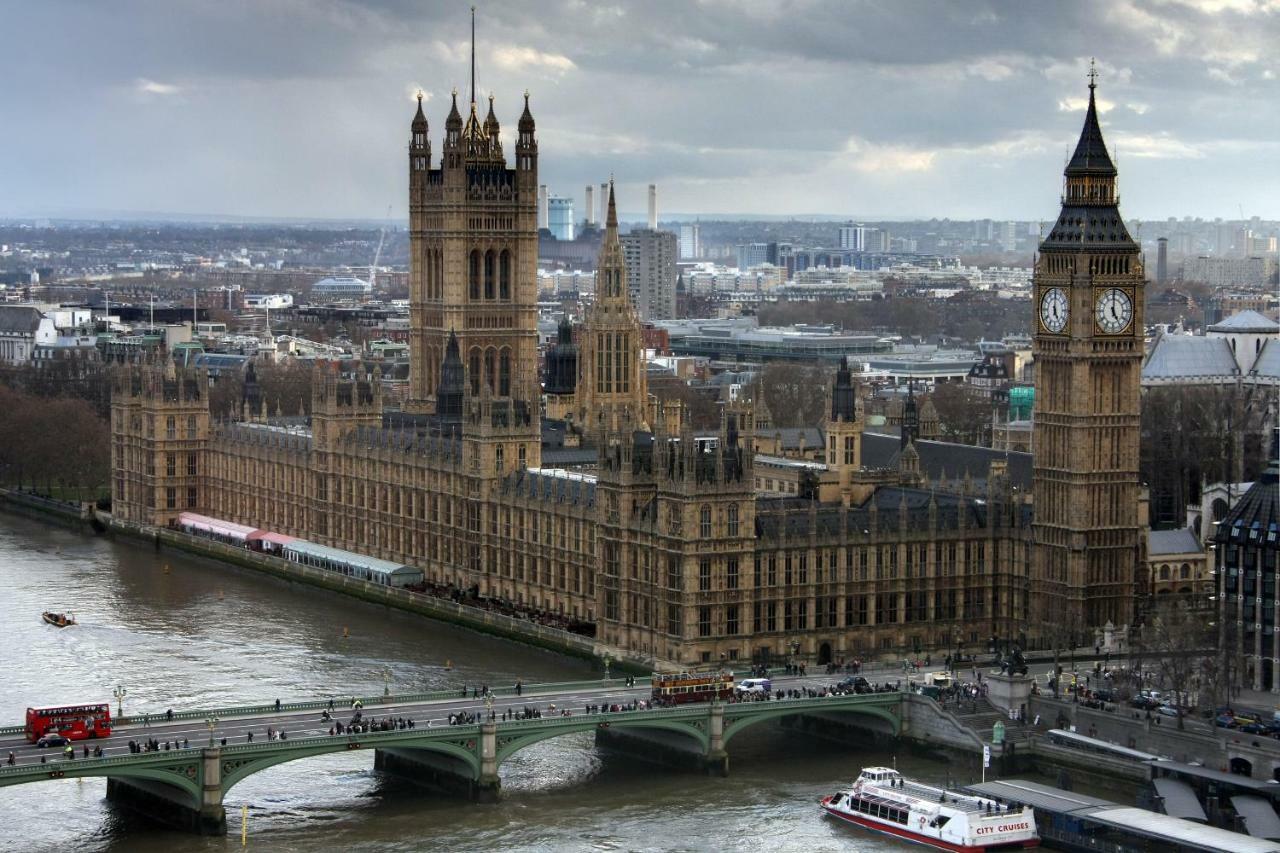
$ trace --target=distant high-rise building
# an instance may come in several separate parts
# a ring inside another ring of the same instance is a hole
[[[573,240],[575,225],[572,198],[556,197],[548,197],[548,228],[557,239],[566,241]]]
[[[1156,279],[1158,284],[1162,284],[1166,283],[1168,276],[1168,239],[1164,237],[1157,238],[1157,258]]]
[[[657,202],[656,185],[650,184],[648,188],[648,228],[651,230],[657,230]]]
[[[865,251],[866,228],[864,225],[848,222],[839,227],[839,248],[843,250]]]
[[[596,215],[594,203],[594,185],[588,184],[585,188],[585,217],[587,225],[593,225],[596,221]]]
[[[755,242],[757,243],[741,244],[736,247],[737,261],[738,270],[745,270],[766,263],[768,259],[768,244],[764,242]]]
[[[699,223],[681,224],[679,250],[681,260],[693,260],[701,257],[700,228]]]
[[[1006,221],[1001,223],[1000,234],[999,240],[1003,251],[1008,252],[1016,251],[1017,245],[1017,223],[1014,221]]]
[[[627,282],[632,302],[642,321],[668,320],[676,318],[676,293],[678,242],[675,233],[653,229],[635,229],[620,238],[627,271]]]

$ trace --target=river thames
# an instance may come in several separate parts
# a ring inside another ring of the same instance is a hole
[[[60,780],[0,790],[0,851],[232,851],[240,848],[241,806],[248,806],[248,848],[265,851],[683,851],[724,850],[815,851],[916,849],[834,824],[820,816],[816,801],[854,778],[863,765],[892,764],[922,781],[967,781],[978,772],[975,759],[957,764],[814,740],[766,723],[733,741],[729,778],[719,779],[649,765],[596,749],[589,734],[548,740],[520,752],[501,767],[503,798],[493,806],[436,796],[373,770],[372,752],[315,757],[277,766],[247,779],[227,793],[228,837],[201,838],[157,828],[106,803],[104,779]],[[414,692],[476,684],[579,680],[601,676],[591,664],[217,564],[79,533],[0,513],[0,617],[5,643],[0,655],[0,725],[20,725],[26,706],[109,700],[115,687],[124,686],[127,713],[382,692],[387,669],[393,692]],[[41,623],[45,609],[74,612],[79,624],[63,631]]]

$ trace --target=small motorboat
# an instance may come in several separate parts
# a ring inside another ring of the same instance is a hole
[[[72,614],[55,613],[47,611],[42,614],[42,618],[45,623],[61,628],[77,624]]]

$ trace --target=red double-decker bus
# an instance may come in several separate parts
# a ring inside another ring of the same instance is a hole
[[[26,712],[25,733],[28,740],[33,743],[46,734],[56,733],[73,740],[77,740],[110,736],[112,729],[109,703],[95,703],[79,705],[28,708]]]

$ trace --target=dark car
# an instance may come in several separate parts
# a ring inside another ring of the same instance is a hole
[[[53,746],[60,747],[68,745],[70,743],[69,739],[62,735],[57,733],[50,733],[42,736],[36,741],[36,746],[41,748]]]
[[[838,690],[857,693],[866,693],[871,692],[871,687],[867,679],[861,676],[852,676],[842,680],[837,686]]]
[[[1267,724],[1259,722],[1252,722],[1240,726],[1239,731],[1246,734],[1269,734],[1272,728]]]

